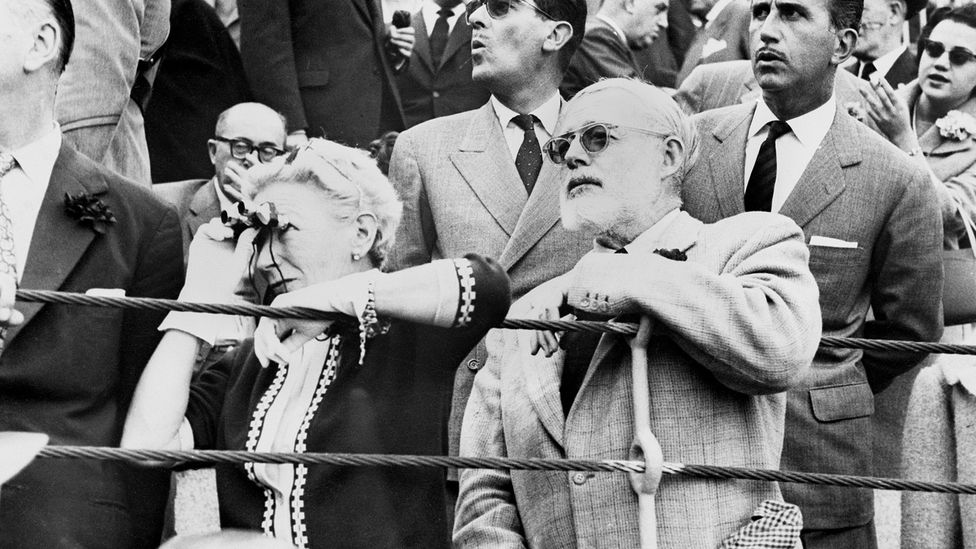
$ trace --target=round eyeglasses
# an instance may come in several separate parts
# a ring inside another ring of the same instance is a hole
[[[272,161],[279,156],[283,155],[286,151],[273,145],[265,144],[254,145],[251,141],[246,139],[230,138],[217,136],[212,139],[218,141],[228,143],[232,156],[237,159],[242,160],[246,158],[252,152],[257,151],[258,160],[262,163],[267,163]]]
[[[580,143],[584,150],[591,155],[595,155],[604,151],[609,145],[612,130],[621,128],[663,138],[667,138],[670,134],[628,126],[605,123],[592,123],[575,130],[550,139],[544,146],[544,151],[550,160],[555,164],[562,164],[566,162],[566,156],[575,137],[579,136]]]

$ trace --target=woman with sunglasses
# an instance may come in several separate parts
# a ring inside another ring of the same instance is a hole
[[[889,141],[916,159],[931,175],[942,200],[946,250],[969,245],[963,218],[976,219],[976,53],[976,5],[971,4],[948,12],[919,43],[919,66],[917,79],[896,91],[882,78],[874,79],[870,91],[862,90],[869,115]]]
[[[381,272],[402,210],[393,188],[366,153],[323,140],[314,140],[290,161],[256,166],[249,171],[249,225],[234,248],[231,228],[212,223],[203,227],[191,245],[187,278],[181,300],[231,302],[239,284],[261,277],[277,306],[300,306],[348,315],[348,322],[261,319],[252,342],[244,341],[229,358],[205,369],[191,382],[193,366],[202,340],[209,343],[236,329],[213,315],[171,314],[160,328],[167,331],[141,377],[125,427],[122,445],[140,448],[442,455],[446,451],[445,428],[456,367],[471,348],[506,315],[510,299],[509,279],[496,263],[476,255],[438,261],[394,273]],[[449,547],[449,525],[445,523],[445,471],[434,468],[351,467],[244,463],[217,466],[217,486],[222,528],[258,530],[302,548],[351,547],[362,548]]]

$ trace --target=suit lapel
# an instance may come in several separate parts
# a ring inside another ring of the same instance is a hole
[[[560,349],[553,356],[548,358],[542,353],[533,357],[526,352],[521,355],[522,373],[525,383],[525,391],[537,412],[541,422],[552,438],[562,446],[565,421],[560,395],[560,367],[565,358],[565,353]]]
[[[422,61],[432,74],[437,71],[431,58],[429,35],[427,30],[425,21],[421,13],[416,13],[412,24],[415,31],[415,40],[414,51],[419,59]]]
[[[88,170],[79,162],[78,153],[63,143],[55,165],[35,225],[25,268],[20,285],[26,289],[58,290],[83,255],[97,234],[93,229],[66,215],[64,209],[64,197],[66,193],[74,195],[81,193],[104,196],[109,191],[107,183],[98,172]],[[37,303],[18,303],[18,308],[23,312],[25,319],[22,325],[8,329],[7,341],[11,341],[36,315],[45,305]]]
[[[451,59],[456,52],[466,45],[470,45],[471,36],[471,32],[470,28],[464,20],[463,13],[455,23],[447,41],[443,55],[437,67],[439,69],[447,60]]]
[[[188,218],[187,223],[192,227],[198,227],[203,224],[208,223],[212,218],[220,216],[220,206],[213,185],[213,179],[209,180],[195,192],[188,208]]]
[[[559,203],[560,190],[564,173],[563,169],[545,160],[538,180],[517,222],[516,227],[498,260],[501,266],[508,270],[552,228],[560,220]],[[520,193],[525,194],[524,187]]]
[[[835,114],[833,123],[824,140],[780,210],[780,213],[793,219],[799,226],[803,227],[842,193],[846,185],[843,168],[860,163],[862,158],[861,145],[857,138],[856,121],[848,115],[838,110]]]
[[[761,95],[761,91],[755,78],[748,78],[743,84],[743,90],[740,96],[740,103],[744,104],[757,102]]]
[[[745,146],[750,122],[755,110],[755,105],[750,108],[742,108],[736,111],[734,116],[729,116],[714,128],[712,138],[720,143],[707,160],[716,200],[723,217],[729,217],[744,212],[744,193],[745,185],[744,178]]]
[[[450,154],[451,161],[482,203],[508,236],[512,236],[519,221],[519,217],[526,204],[527,198],[525,190],[517,173],[500,125],[490,101],[472,116],[467,132],[458,150]]]

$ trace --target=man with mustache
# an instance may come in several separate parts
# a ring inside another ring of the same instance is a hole
[[[788,387],[802,379],[816,350],[820,329],[816,284],[810,272],[801,230],[789,218],[769,213],[752,213],[706,225],[680,210],[682,183],[696,156],[697,136],[693,124],[663,90],[630,79],[608,79],[584,89],[568,104],[546,151],[552,162],[566,165],[559,198],[564,228],[593,239],[593,249],[568,273],[536,288],[511,309],[514,318],[556,319],[570,306],[578,314],[649,316],[655,326],[647,354],[650,426],[667,461],[765,468],[778,467]],[[523,458],[628,459],[635,430],[631,354],[625,337],[565,332],[558,343],[551,333],[499,331],[489,336],[490,364],[477,375],[464,422],[461,455]],[[462,474],[454,537],[455,547],[641,547],[637,498],[626,474],[465,469]],[[794,547],[800,528],[795,506],[784,506],[776,483],[664,478],[655,496],[658,545],[663,548],[743,547],[729,539],[758,514],[765,519],[751,523],[757,534],[777,536],[778,545],[757,543],[749,547]],[[783,520],[779,528],[767,531],[773,515]]]
[[[810,250],[810,266],[819,285],[824,335],[926,341],[937,341],[942,331],[941,212],[932,183],[910,158],[848,115],[833,93],[836,70],[854,51],[862,8],[861,0],[753,0],[751,30],[752,66],[763,96],[757,102],[702,113],[695,118],[702,140],[702,154],[682,192],[686,210],[708,223],[746,211],[774,211],[791,217],[803,230]],[[820,349],[803,384],[789,392],[782,468],[791,470],[864,475],[872,474],[870,418],[874,411],[874,396],[925,356],[915,353]],[[800,505],[804,516],[804,546],[808,548],[876,548],[872,491],[783,484],[784,499]]]
[[[563,103],[557,91],[565,70],[583,37],[586,12],[585,0],[476,0],[466,3],[466,20],[457,23],[471,25],[472,80],[490,90],[492,96],[482,108],[425,122],[399,135],[388,173],[403,199],[403,216],[390,262],[393,268],[402,268],[473,251],[496,259],[511,277],[514,299],[541,283],[565,272],[589,249],[585,239],[566,233],[559,225],[558,194],[563,167],[543,163],[541,145],[551,137]],[[482,343],[464,360],[457,373],[453,395],[445,395],[452,410],[448,434],[450,454],[456,455],[462,416],[474,376],[483,365],[487,354]]]

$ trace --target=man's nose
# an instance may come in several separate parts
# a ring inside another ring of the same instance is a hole
[[[575,169],[581,166],[589,166],[591,159],[589,154],[580,143],[580,139],[577,138],[572,140],[566,154],[566,164],[569,169]]]

